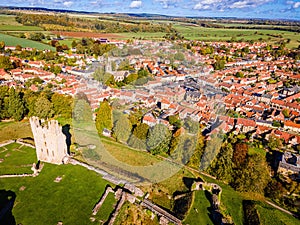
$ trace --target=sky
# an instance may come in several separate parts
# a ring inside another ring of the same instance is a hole
[[[159,14],[175,16],[188,16],[211,17],[227,17],[250,18],[281,19],[289,19],[300,20],[300,0],[1,0],[0,6],[11,6],[34,7],[43,7],[55,9],[63,9],[85,11],[104,13],[112,12],[119,13],[144,13]]]

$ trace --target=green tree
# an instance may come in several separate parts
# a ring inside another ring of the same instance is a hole
[[[225,65],[226,61],[224,60],[217,59],[215,63],[213,65],[214,69],[217,70],[221,70],[225,68]]]
[[[13,67],[13,66],[12,62],[11,62],[9,57],[7,56],[0,56],[0,68],[2,68],[6,70],[14,68]]]
[[[134,128],[133,132],[128,141],[128,145],[134,148],[141,149],[146,149],[146,140],[149,129],[149,127],[147,124],[141,123]]]
[[[72,116],[72,112],[73,106],[72,108],[73,99],[71,96],[54,93],[51,98],[51,101],[53,105],[54,114],[57,115],[59,115],[65,118],[71,118]]]
[[[240,169],[236,170],[236,173],[232,182],[232,186],[238,191],[243,192],[251,192],[264,193],[264,191],[266,187],[270,180],[270,175],[268,166],[265,158],[258,154],[254,154],[249,156],[248,156],[244,164]]]
[[[126,143],[130,136],[131,132],[132,126],[129,119],[126,116],[122,115],[121,118],[116,121],[114,126],[113,129],[114,134],[117,140],[117,141],[124,142]]]
[[[9,118],[9,116],[10,116],[8,112],[9,102],[9,90],[8,86],[3,86],[5,85],[1,86],[0,87],[0,120],[2,119]]]
[[[97,110],[96,119],[96,127],[98,131],[99,134],[102,134],[104,128],[111,130],[113,125],[112,124],[112,109],[108,101],[106,100],[104,100],[104,101],[100,103],[100,106],[98,112]]]
[[[40,118],[46,119],[48,118],[52,118],[53,114],[54,114],[53,105],[45,96],[42,95],[38,97],[34,105],[35,106],[34,111],[34,115]]]
[[[172,136],[170,131],[169,130],[165,125],[161,124],[156,124],[155,126],[150,128],[148,133],[147,142],[147,148],[151,153],[152,154],[157,154],[165,152],[166,154],[169,150],[169,144]]]
[[[174,126],[178,128],[180,128],[182,125],[182,123],[180,119],[178,114],[176,115],[170,115],[168,118],[169,123]]]
[[[81,124],[85,123],[87,124],[92,122],[93,121],[92,114],[92,110],[90,106],[89,102],[86,95],[84,93],[80,92],[81,93],[77,93],[74,100],[73,113],[73,119],[74,123],[81,123]]]
[[[25,111],[24,101],[23,100],[21,96],[20,92],[16,91],[12,86],[9,91],[9,105],[8,110],[9,114],[14,120],[19,121],[23,118]]]
[[[231,144],[229,143],[225,143],[221,148],[220,152],[211,165],[208,170],[209,173],[221,180],[223,180],[229,182],[231,181],[233,173],[233,164],[232,160],[233,156],[233,148]]]
[[[0,41],[0,52],[4,52],[5,48],[5,42],[4,41]]]
[[[281,139],[273,135],[272,134],[269,138],[268,143],[269,144],[267,144],[270,149],[274,150],[278,148],[282,148],[283,144],[282,146],[282,142]]]

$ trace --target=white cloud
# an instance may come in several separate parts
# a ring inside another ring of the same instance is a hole
[[[225,10],[237,8],[238,9],[254,7],[256,7],[275,0],[228,0],[224,1],[220,0],[197,0],[195,5],[194,5],[193,9],[198,10],[208,10],[206,9],[214,10],[223,11]]]
[[[177,4],[183,0],[154,0],[154,2],[159,2],[162,6],[163,4],[163,8],[165,8],[165,9],[170,7],[171,6],[177,7],[175,6],[179,5]]]
[[[142,1],[134,0],[136,1],[132,1],[129,7],[132,8],[140,8],[142,5]]]
[[[249,6],[247,1],[239,1],[241,2],[236,2],[231,5],[230,8],[245,8]]]
[[[73,5],[73,2],[71,1],[67,1],[63,2],[63,4],[64,6],[69,7]]]
[[[293,4],[293,8],[296,9],[300,7],[300,2],[296,2]]]

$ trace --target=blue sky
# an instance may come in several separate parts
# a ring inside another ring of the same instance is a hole
[[[217,17],[228,17],[251,18],[289,19],[293,19],[300,20],[300,0],[220,0],[1,0],[0,6],[26,6],[43,7],[61,9],[79,10],[97,12],[103,13],[108,12],[113,12],[150,13],[178,16],[194,16]]]

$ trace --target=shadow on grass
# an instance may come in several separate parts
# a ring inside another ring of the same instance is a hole
[[[12,211],[14,204],[16,196],[17,195],[13,192],[12,191],[0,190],[0,225],[16,225],[16,222],[14,217],[12,213]]]

